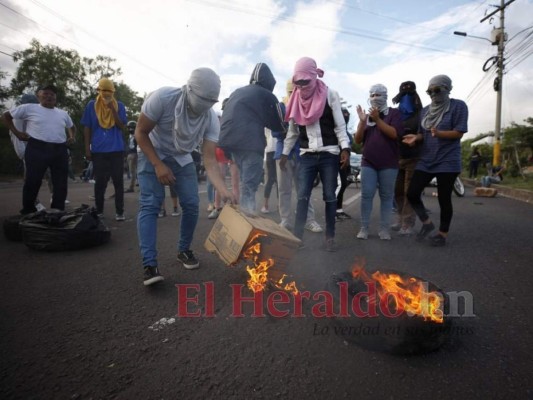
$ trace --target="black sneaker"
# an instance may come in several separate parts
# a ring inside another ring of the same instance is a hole
[[[180,252],[178,253],[177,260],[183,264],[184,268],[188,269],[190,270],[199,268],[199,262],[191,250],[185,250],[187,251]]]
[[[419,232],[416,236],[416,240],[419,241],[420,241],[424,240],[427,235],[433,230],[435,229],[435,227],[433,223],[431,222],[428,224],[422,224],[422,226]]]
[[[144,285],[147,286],[151,285],[157,282],[163,281],[164,277],[160,274],[157,267],[146,266],[145,268],[144,266]]]
[[[438,247],[445,246],[446,242],[446,238],[440,234],[433,235],[435,236],[430,237],[430,244],[431,246]]]
[[[327,252],[336,252],[338,249],[337,245],[334,239],[332,238],[326,239],[326,240],[324,248]]]
[[[336,219],[340,221],[343,220],[351,219],[352,217],[348,214],[344,212],[336,212]]]

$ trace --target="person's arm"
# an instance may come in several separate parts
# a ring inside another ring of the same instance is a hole
[[[281,170],[285,171],[286,162],[291,151],[294,147],[298,139],[299,133],[296,125],[292,119],[291,119],[289,123],[289,127],[285,138],[283,142],[283,147],[282,154],[280,158],[280,166]]]
[[[364,132],[366,128],[367,119],[368,115],[366,113],[359,104],[356,108],[357,113],[359,117],[359,121],[357,127],[354,137],[356,144],[361,144],[363,141],[364,136]]]
[[[410,134],[404,135],[401,142],[411,147],[415,146],[417,143],[422,142],[424,137],[422,133],[419,133],[415,134]]]
[[[164,185],[173,185],[176,179],[171,170],[160,159],[157,154],[149,137],[150,132],[155,128],[156,122],[149,119],[142,111],[138,120],[135,132],[135,138],[139,147],[154,167],[155,172],[159,182]]]
[[[8,111],[7,111],[3,113],[2,118],[8,128],[19,140],[24,141],[28,141],[30,137],[26,132],[22,132],[17,129],[13,123],[13,118],[10,112]]]
[[[77,130],[75,125],[73,125],[69,128],[66,128],[67,134],[67,144],[72,144],[76,142],[76,134]]]
[[[119,111],[113,107],[113,102],[108,102],[110,103],[106,104],[109,109],[111,110],[113,118],[114,118],[115,125],[122,130],[124,130],[126,126],[122,119],[126,120],[125,119],[125,109],[123,110],[122,111],[121,104],[117,102],[118,108],[121,108],[120,113],[123,114],[123,118],[119,115]]]
[[[212,183],[218,193],[223,198],[223,202],[230,201],[234,204],[238,204],[238,200],[233,193],[228,190],[220,172],[220,168],[216,159],[216,153],[215,153],[217,145],[215,142],[205,139],[202,145],[202,151],[204,166],[210,182]]]
[[[445,139],[461,139],[463,135],[463,132],[460,132],[455,130],[451,130],[447,131],[439,130],[437,128],[433,127],[431,129],[431,135],[438,138]]]
[[[391,139],[396,140],[398,136],[397,131],[395,127],[385,122],[380,116],[379,110],[373,106],[370,111],[370,116],[380,131],[382,133],[386,136]]]

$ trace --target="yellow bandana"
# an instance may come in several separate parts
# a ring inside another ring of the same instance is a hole
[[[113,83],[107,78],[101,78],[98,84],[98,90],[100,91],[96,99],[95,104],[95,110],[100,126],[105,129],[109,129],[115,125],[115,122],[112,111],[107,104],[111,101],[114,110],[118,110],[118,104],[113,94],[115,90]]]

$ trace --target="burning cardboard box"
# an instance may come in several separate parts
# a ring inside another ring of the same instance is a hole
[[[245,253],[258,237],[260,244],[259,255],[262,260],[272,260],[278,270],[284,269],[297,251],[301,241],[290,232],[272,220],[258,216],[248,216],[238,210],[233,206],[226,204],[215,223],[205,243],[205,248],[210,252],[218,255],[221,260],[227,265],[234,265],[242,259],[249,258]]]

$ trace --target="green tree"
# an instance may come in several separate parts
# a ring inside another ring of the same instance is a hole
[[[10,96],[9,92],[9,88],[0,84],[0,109],[4,109],[4,101],[8,99]],[[1,82],[6,79],[8,75],[7,72],[0,70],[0,82]]]

